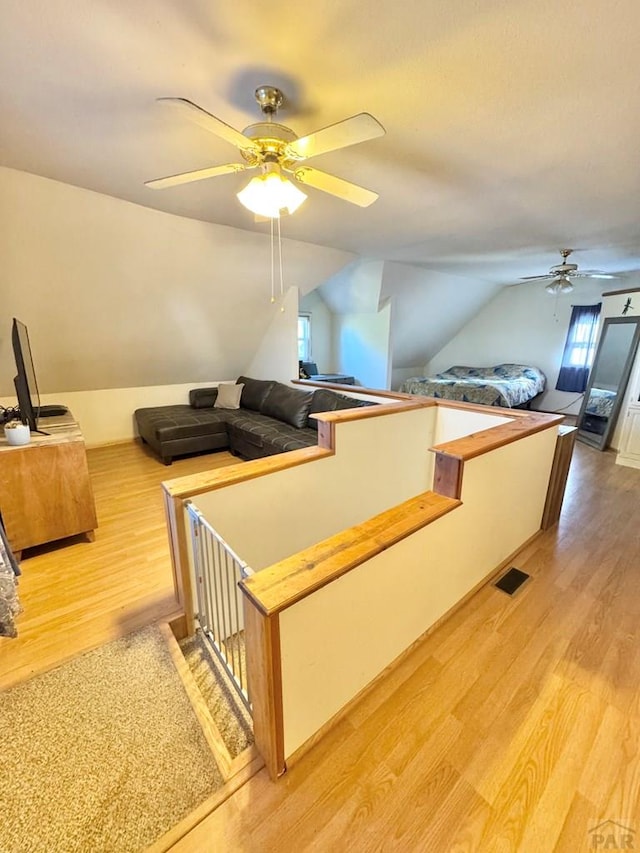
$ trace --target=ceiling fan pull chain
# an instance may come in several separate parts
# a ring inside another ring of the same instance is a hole
[[[271,304],[275,303],[275,281],[274,258],[274,223],[273,218],[270,218],[270,235],[271,257]]]
[[[283,278],[282,248],[281,241],[281,229],[280,224],[281,220],[279,216],[277,220],[278,226],[278,240],[279,262],[280,284],[281,312],[284,312],[284,308],[283,299],[284,295]]]

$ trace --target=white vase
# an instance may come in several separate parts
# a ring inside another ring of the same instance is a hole
[[[30,441],[30,430],[28,425],[17,423],[5,425],[4,432],[7,443],[14,446],[27,445]]]

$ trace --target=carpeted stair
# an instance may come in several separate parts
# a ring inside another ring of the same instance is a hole
[[[190,671],[214,723],[218,730],[231,757],[236,757],[254,743],[251,717],[236,694],[207,640],[199,629],[193,637],[182,640],[179,644]]]

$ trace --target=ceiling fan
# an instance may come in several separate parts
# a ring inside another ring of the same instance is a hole
[[[520,281],[545,280],[550,280],[544,289],[551,294],[568,293],[574,289],[570,279],[579,278],[613,279],[617,276],[598,270],[579,270],[577,264],[567,262],[568,257],[572,254],[573,249],[560,249],[562,263],[552,266],[547,274],[533,276],[521,277]]]
[[[174,97],[158,98],[159,102],[178,109],[184,117],[192,121],[238,148],[244,162],[230,163],[169,176],[145,182],[146,187],[160,189],[227,174],[259,169],[260,173],[237,195],[241,202],[259,216],[278,218],[282,212],[293,213],[306,197],[295,184],[307,185],[361,207],[367,207],[379,197],[377,193],[312,167],[302,164],[311,158],[384,135],[386,130],[372,115],[362,112],[300,138],[289,128],[273,120],[284,99],[281,91],[276,87],[266,85],[256,88],[255,96],[264,117],[263,121],[249,125],[242,133],[187,99]]]

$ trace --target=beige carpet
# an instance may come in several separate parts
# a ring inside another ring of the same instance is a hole
[[[228,678],[199,628],[194,636],[180,641],[180,647],[219,732],[232,758],[234,758],[255,742],[251,717],[229,683]],[[239,647],[243,662],[243,670],[246,671],[243,637]]]
[[[151,627],[109,644],[0,695],[0,853],[71,853],[140,851],[173,826],[223,783],[158,628]]]

